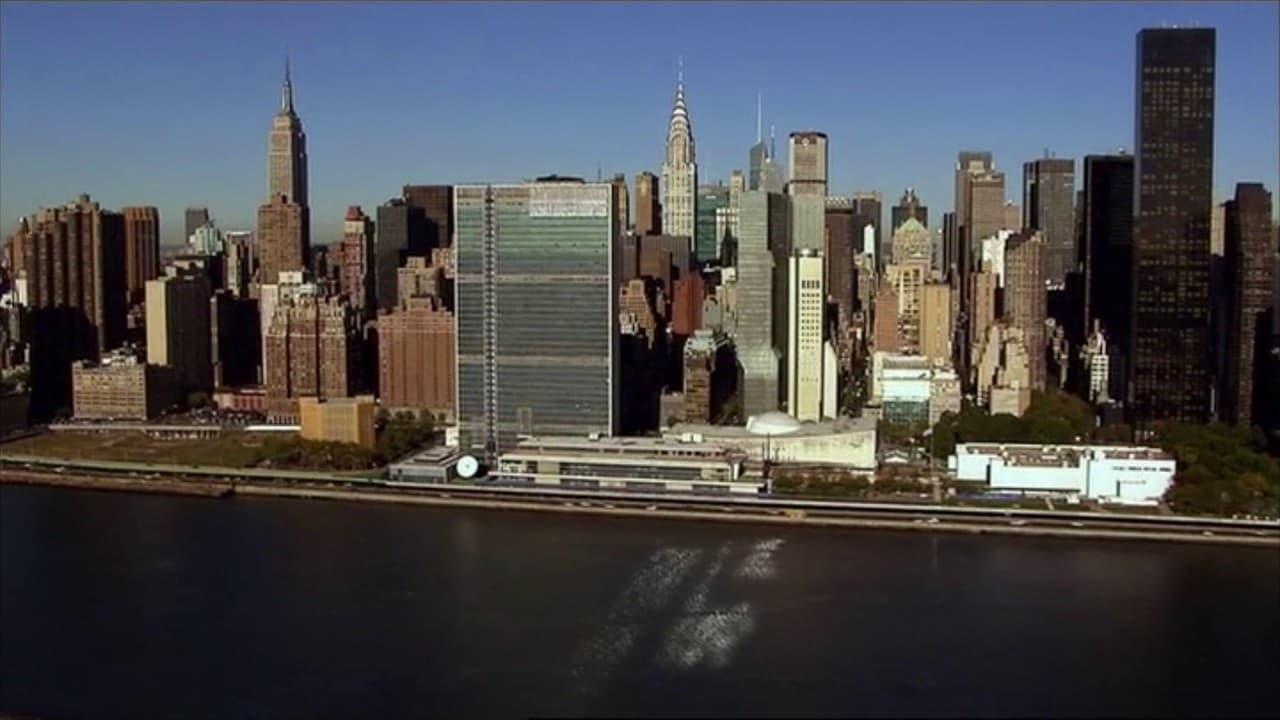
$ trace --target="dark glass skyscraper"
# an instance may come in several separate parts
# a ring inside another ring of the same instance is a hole
[[[1276,249],[1270,242],[1271,193],[1260,183],[1238,183],[1235,198],[1226,204],[1224,233],[1226,269],[1226,294],[1227,298],[1225,375],[1220,398],[1221,420],[1247,428],[1251,425],[1254,412],[1255,356],[1256,340],[1260,334],[1265,336],[1268,329],[1262,326],[1263,317],[1272,304],[1272,274]]]
[[[1135,139],[1134,248],[1135,282],[1132,370],[1135,420],[1140,424],[1151,420],[1170,419],[1201,422],[1209,419],[1211,350],[1209,328],[1209,281],[1214,111],[1215,29],[1144,29],[1137,36]]]
[[[1094,320],[1099,321],[1110,345],[1127,353],[1130,344],[1132,324],[1133,252],[1133,216],[1134,158],[1128,154],[1113,155],[1088,155],[1083,160],[1082,202],[1079,210],[1082,225],[1081,256],[1084,273],[1083,320],[1086,333],[1091,332]],[[1112,367],[1109,371],[1123,375],[1117,382],[1119,387],[1126,387],[1125,368]]]

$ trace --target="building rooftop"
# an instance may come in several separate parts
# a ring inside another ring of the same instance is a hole
[[[799,426],[788,432],[768,432],[768,436],[789,438],[804,437],[820,437],[855,432],[875,431],[876,419],[866,416],[855,418],[843,418],[818,422],[807,422],[801,423],[783,413],[777,413]],[[700,435],[713,442],[718,438],[733,439],[755,439],[763,441],[767,433],[755,432],[743,426],[731,426],[678,423],[667,433],[667,437],[685,434]],[[786,423],[780,423],[781,427],[786,427]]]
[[[1053,467],[1068,465],[1077,465],[1084,456],[1091,455],[1097,459],[1126,460],[1157,460],[1174,461],[1173,457],[1161,449],[1139,446],[1057,445],[980,443],[963,443],[956,446],[956,455],[990,455],[1002,457],[1008,465]]]

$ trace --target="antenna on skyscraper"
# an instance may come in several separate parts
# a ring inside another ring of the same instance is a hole
[[[597,166],[597,175],[596,182],[602,182],[602,166],[601,161],[598,161]]]
[[[757,99],[757,144],[762,142],[762,93],[758,92]]]
[[[775,126],[771,123],[770,136],[770,145],[769,158],[776,158],[775,131]]]

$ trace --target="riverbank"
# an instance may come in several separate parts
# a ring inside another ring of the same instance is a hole
[[[679,503],[674,497],[665,507],[658,504],[628,506],[609,497],[588,502],[508,497],[460,497],[450,494],[447,487],[431,488],[432,493],[385,489],[358,490],[259,482],[234,482],[206,480],[175,480],[141,477],[120,478],[13,470],[6,470],[0,482],[43,485],[67,488],[170,494],[217,498],[252,497],[309,499],[349,502],[363,502],[529,512],[547,512],[608,517],[838,528],[1076,539],[1128,540],[1264,547],[1280,547],[1280,535],[1221,534],[1202,530],[1136,529],[1092,526],[1080,522],[1071,526],[1030,524],[998,518],[957,519],[931,516],[926,508],[916,517],[867,517],[814,515],[801,511],[764,510],[725,505],[716,509],[670,507]]]

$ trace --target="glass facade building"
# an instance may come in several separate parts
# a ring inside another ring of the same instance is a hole
[[[716,220],[717,210],[730,207],[730,194],[728,186],[710,185],[699,188],[696,206],[695,251],[697,261],[701,263],[717,259],[719,242],[722,238],[717,237]]]
[[[609,183],[584,184],[579,180],[511,185],[458,186],[455,191],[458,415],[460,447],[465,451],[482,452],[490,464],[522,436],[612,434],[617,428],[617,296],[613,188]]]

